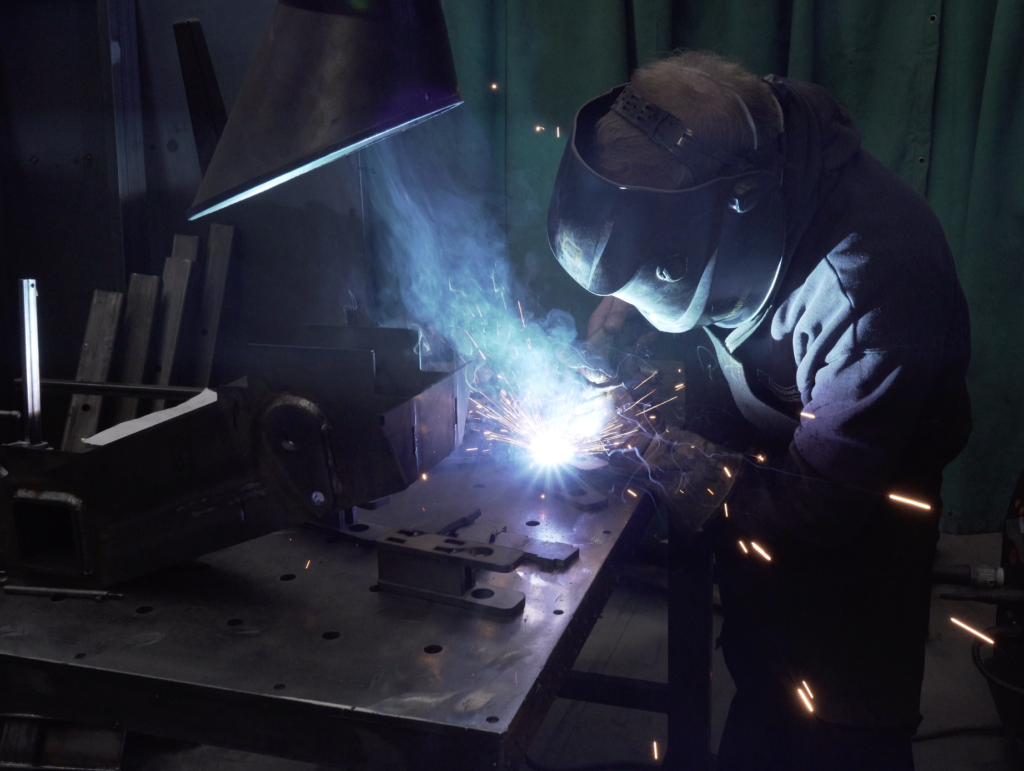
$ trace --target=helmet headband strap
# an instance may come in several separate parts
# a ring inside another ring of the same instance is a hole
[[[692,131],[674,116],[637,94],[632,87],[627,85],[613,104],[611,109],[644,134],[652,141],[665,149],[675,158],[685,164],[693,161],[693,153],[698,153],[731,167],[740,168],[748,161],[718,149],[694,136]]]

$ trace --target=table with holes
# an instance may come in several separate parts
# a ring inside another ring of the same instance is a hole
[[[502,769],[516,766],[600,613],[614,580],[610,563],[636,542],[653,508],[601,476],[590,491],[608,495],[608,506],[590,512],[543,492],[532,471],[454,456],[380,509],[359,514],[365,521],[434,531],[479,509],[482,515],[458,537],[482,541],[504,528],[496,543],[518,536],[576,544],[580,557],[559,571],[525,563],[509,574],[479,573],[478,584],[515,588],[527,595],[523,614],[505,618],[376,590],[376,548],[310,527],[284,530],[114,588],[124,598],[104,601],[0,596],[0,714],[31,714],[353,769]]]

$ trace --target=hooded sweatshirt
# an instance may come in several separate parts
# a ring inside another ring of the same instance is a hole
[[[728,500],[730,517],[713,525],[726,623],[722,641],[739,687],[768,681],[787,688],[806,680],[814,692],[816,714],[824,720],[855,725],[896,725],[917,722],[930,594],[929,576],[937,538],[942,470],[964,447],[971,425],[965,377],[970,353],[966,304],[941,227],[925,200],[865,150],[845,108],[818,86],[773,78],[785,120],[784,196],[787,216],[787,243],[783,277],[762,313],[737,330],[707,328],[734,405],[751,428],[746,460]],[[736,540],[755,540],[773,556],[772,562],[742,554]],[[891,500],[890,493],[931,508]]]

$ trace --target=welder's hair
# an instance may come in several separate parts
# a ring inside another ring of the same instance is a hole
[[[644,98],[678,118],[700,139],[733,155],[743,156],[754,149],[755,136],[736,95],[743,100],[756,127],[758,144],[762,147],[774,145],[781,128],[778,107],[767,84],[735,63],[713,54],[702,52],[682,52],[634,71],[631,81],[634,90]],[[596,160],[597,171],[620,184],[675,190],[697,185],[719,176],[724,164],[703,155],[690,164],[683,164],[616,113],[610,112],[597,121]]]

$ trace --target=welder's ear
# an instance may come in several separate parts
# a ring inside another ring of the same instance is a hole
[[[739,213],[744,213],[749,211],[754,208],[761,199],[762,195],[762,191],[753,180],[742,180],[734,186],[733,195],[728,202],[728,207]]]

